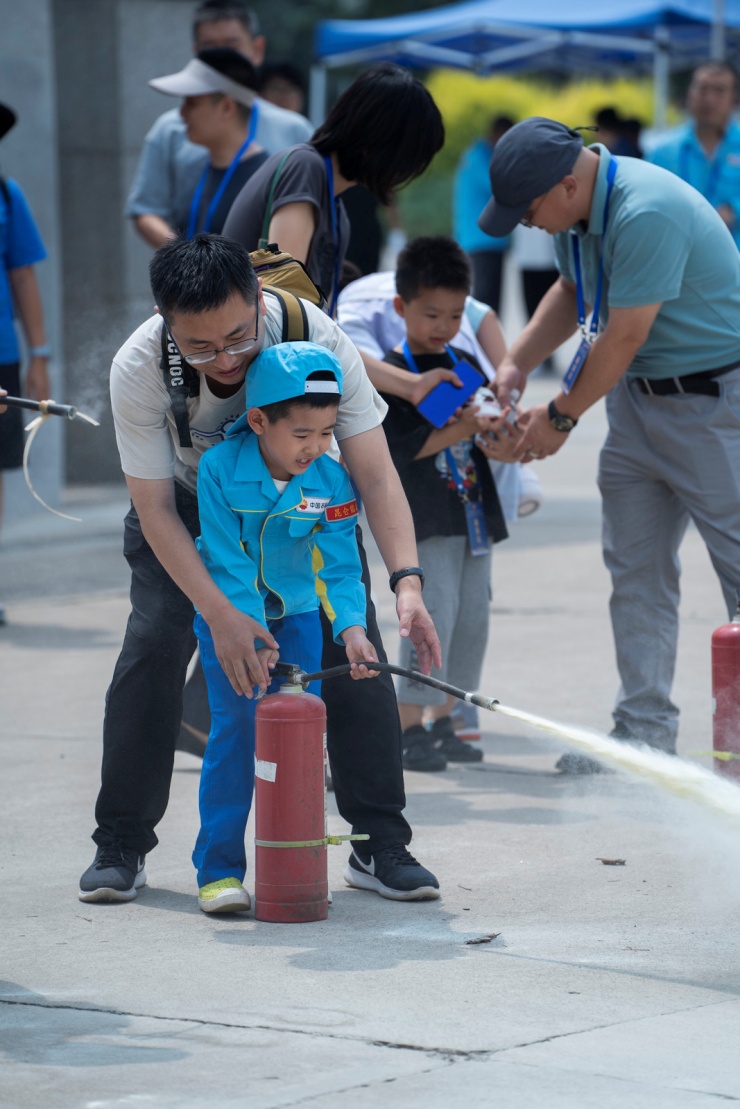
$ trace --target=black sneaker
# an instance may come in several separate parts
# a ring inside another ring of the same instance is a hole
[[[483,753],[482,749],[459,739],[455,734],[453,723],[449,715],[435,720],[431,733],[432,740],[436,749],[442,753],[448,761],[464,763],[476,763],[483,760]]]
[[[399,844],[378,851],[375,855],[363,858],[354,848],[344,873],[345,882],[355,888],[373,891],[388,899],[407,901],[412,900],[435,899],[439,897],[439,883],[434,875],[419,864],[403,844]]]
[[[415,725],[403,731],[402,740],[402,765],[405,770],[436,772],[446,770],[447,760],[443,753],[436,749],[435,742],[431,734],[422,725]]]
[[[94,862],[84,873],[80,880],[79,899],[84,902],[107,901],[131,901],[137,896],[137,890],[146,884],[146,874],[144,868],[145,856],[119,846],[111,845],[98,848]]]

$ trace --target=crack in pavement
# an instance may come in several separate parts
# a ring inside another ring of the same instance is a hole
[[[326,1030],[313,1030],[264,1024],[249,1024],[183,1016],[167,1016],[118,1009],[60,1003],[47,1004],[19,999],[0,997],[0,1006],[22,1006],[33,1009],[81,1012],[199,1026],[249,1031],[254,1030],[322,1038],[350,1043],[361,1043],[391,1050],[414,1052],[432,1057],[449,1066],[465,1062],[486,1061],[501,1062],[497,1057],[505,1053],[580,1036],[592,1032],[634,1024],[660,1016],[668,1016],[722,1006],[739,999],[734,997],[672,1010],[663,1013],[610,1022],[568,1032],[559,1033],[507,1047],[471,1050],[424,1046],[416,1044],[340,1035]],[[345,1095],[354,1091],[394,1083],[406,1078],[431,1074],[438,1068],[427,1067],[411,1075],[401,1074],[373,1082],[363,1082],[331,1091],[332,1095]],[[740,1102],[740,1097],[709,1090],[661,1085],[655,1088],[712,1097],[729,1102]],[[620,1075],[590,1070],[588,1074],[613,1081],[626,1082],[644,1088],[655,1084],[624,1078]],[[309,1104],[327,1096],[326,1091],[283,1104],[283,1109]],[[507,1061],[516,1066],[541,1067],[543,1063],[512,1059]],[[566,1069],[555,1065],[555,1069],[568,1074]]]
[[[76,1005],[69,1003],[44,1003],[16,998],[0,997],[0,1005],[21,1006],[37,1009],[82,1012],[169,1022],[177,1022],[207,1027],[278,1032],[290,1034],[325,1038],[345,1042],[360,1043],[395,1050],[403,1050],[444,1057],[451,1060],[460,1059],[476,1060],[494,1056],[504,1052],[515,1051],[608,1029],[622,1027],[648,1020],[722,1006],[740,999],[735,997],[683,1007],[645,1016],[633,1017],[551,1035],[498,1048],[476,1049],[461,1049],[364,1038],[359,1036],[341,1035],[327,1030],[309,1029],[264,1023],[242,1023],[184,1016],[154,1014],[94,1006]]]

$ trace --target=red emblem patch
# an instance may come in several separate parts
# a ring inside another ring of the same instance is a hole
[[[353,499],[342,504],[327,507],[325,514],[327,521],[331,522],[348,518],[358,515],[357,500]]]

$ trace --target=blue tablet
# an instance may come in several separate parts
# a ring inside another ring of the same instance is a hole
[[[458,388],[449,382],[441,382],[418,404],[418,411],[436,428],[443,427],[458,408],[464,404],[475,392],[478,388],[487,383],[485,377],[468,362],[461,358],[452,368],[462,382],[462,387]]]

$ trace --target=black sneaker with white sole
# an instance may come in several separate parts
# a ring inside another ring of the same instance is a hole
[[[376,892],[384,898],[407,901],[413,900],[434,899],[440,897],[439,884],[435,876],[417,861],[401,843],[378,851],[373,856],[363,857],[354,848],[344,873],[345,882],[352,887]]]
[[[409,770],[425,772],[437,772],[445,770],[447,766],[447,760],[441,752],[435,749],[435,743],[430,733],[421,725],[413,725],[402,732],[402,763],[404,770]]]
[[[450,716],[445,716],[435,720],[430,733],[434,747],[444,755],[447,761],[466,763],[476,763],[483,761],[483,752],[481,748],[468,742],[459,739],[454,730],[454,726]]]
[[[111,845],[99,847],[93,864],[85,871],[80,880],[79,899],[85,902],[108,901],[131,901],[137,896],[137,890],[146,884],[145,856],[121,846]]]

